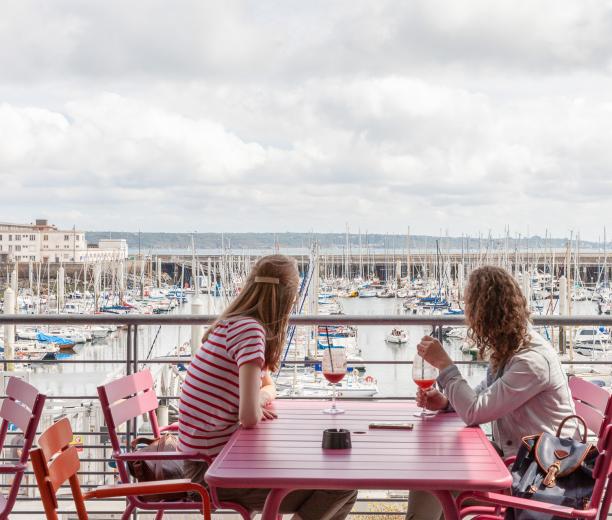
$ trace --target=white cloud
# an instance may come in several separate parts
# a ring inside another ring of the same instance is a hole
[[[612,9],[610,1],[460,2],[341,1],[337,2],[175,2],[170,10],[166,2],[93,2],[60,0],[54,3],[26,1],[8,3],[0,20],[0,220],[27,220],[44,215],[60,224],[94,229],[201,230],[342,230],[346,221],[363,230],[403,232],[409,224],[415,232],[478,232],[510,225],[518,231],[565,233],[570,228],[595,237],[610,219],[607,207],[612,191],[611,104]]]

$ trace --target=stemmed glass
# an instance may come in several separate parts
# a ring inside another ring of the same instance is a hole
[[[323,413],[334,415],[344,413],[343,409],[337,408],[336,403],[337,384],[342,380],[347,372],[347,364],[346,349],[343,347],[333,346],[329,345],[323,352],[322,367],[323,376],[331,383],[333,388],[332,399],[332,406],[323,410]]]
[[[412,370],[412,376],[415,383],[418,386],[424,391],[433,386],[438,375],[438,370],[426,361],[417,353],[414,358]],[[426,416],[436,415],[435,412],[428,411],[424,406],[419,412],[415,412],[414,415],[418,417],[428,417]]]

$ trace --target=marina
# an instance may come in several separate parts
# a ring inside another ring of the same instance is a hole
[[[0,39],[0,520],[488,520],[577,518],[607,520],[612,517],[612,243],[610,236],[612,181],[612,0],[514,2],[363,0],[355,2],[133,2],[20,0],[3,4]]]

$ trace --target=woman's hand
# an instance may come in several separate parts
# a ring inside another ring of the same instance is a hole
[[[419,407],[434,411],[443,410],[448,406],[448,401],[447,397],[435,388],[431,387],[425,390],[418,388],[416,398],[416,403]]]
[[[417,352],[423,359],[436,368],[441,371],[453,364],[451,359],[438,340],[429,336],[424,336],[417,346]]]
[[[262,419],[263,421],[268,420],[273,420],[277,418],[278,416],[276,413],[269,408],[263,405],[261,409],[262,413]]]

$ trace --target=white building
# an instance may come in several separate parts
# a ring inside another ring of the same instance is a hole
[[[69,230],[60,230],[56,226],[48,224],[47,220],[36,220],[35,224],[18,224],[0,223],[0,262],[27,262],[60,263],[126,259],[128,255],[127,241],[123,240],[101,240],[98,245],[87,245],[84,232],[75,229]]]

